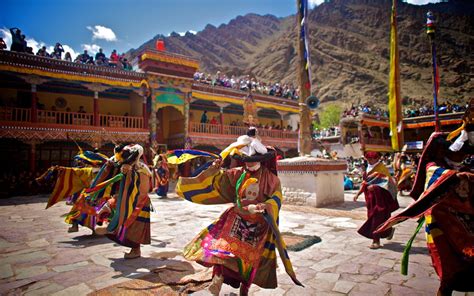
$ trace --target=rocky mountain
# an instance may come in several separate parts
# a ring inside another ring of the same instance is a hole
[[[348,105],[365,103],[386,106],[388,87],[391,0],[332,0],[324,3],[309,12],[309,32],[313,90],[323,104],[335,101]],[[401,94],[406,105],[413,102],[428,104],[432,102],[432,84],[431,47],[425,31],[426,12],[431,9],[437,18],[436,43],[441,82],[439,97],[441,101],[464,103],[474,96],[474,1],[464,0],[452,0],[448,2],[418,6],[398,2],[398,31],[401,72]],[[270,15],[246,14],[218,27],[209,25],[195,35],[187,32],[184,37],[174,33],[164,39],[168,51],[188,55],[199,59],[201,71],[212,74],[219,70],[229,75],[249,74],[262,81],[297,84],[296,15],[280,18]],[[154,46],[157,37],[141,45],[140,49]],[[131,50],[132,55],[137,50]]]

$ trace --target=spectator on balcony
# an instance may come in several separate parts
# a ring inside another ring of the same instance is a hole
[[[84,110],[84,106],[80,106],[78,111],[76,112],[79,113],[86,113],[85,108]]]
[[[113,67],[117,67],[119,60],[119,55],[118,55],[116,50],[114,49],[111,54],[110,57],[109,61],[109,65]]]
[[[100,51],[96,53],[95,57],[95,61],[97,65],[104,65],[108,62],[107,61],[105,54],[104,55],[103,51],[101,47],[99,50]]]
[[[53,58],[61,60],[62,58],[62,54],[64,51],[63,46],[58,42],[57,42],[54,48],[52,56]]]
[[[202,115],[200,121],[201,124],[203,124],[207,123],[208,120],[207,115],[207,110],[205,110]]]
[[[211,119],[210,124],[215,125],[219,124],[219,123],[216,117],[215,116]]]
[[[0,50],[8,49],[7,48],[7,46],[4,40],[2,40],[4,39],[0,37]]]
[[[66,52],[64,59],[65,61],[72,62],[72,58],[70,52]]]

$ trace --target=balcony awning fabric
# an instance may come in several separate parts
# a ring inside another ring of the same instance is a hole
[[[424,127],[431,127],[435,125],[435,122],[433,121],[429,121],[431,122],[412,123],[408,123],[404,124],[405,128],[412,129],[414,129]],[[461,120],[459,119],[453,119],[451,120],[441,120],[441,125],[446,125],[461,124]]]

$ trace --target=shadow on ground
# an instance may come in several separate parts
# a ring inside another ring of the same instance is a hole
[[[385,244],[384,242],[383,248],[386,249],[402,254],[405,248],[405,244],[400,243],[396,242],[386,242]],[[421,247],[412,246],[410,250],[410,254],[428,254],[428,251],[426,247],[425,246]]]
[[[84,248],[97,245],[102,244],[110,243],[110,241],[107,237],[90,234],[90,235],[83,234],[85,235],[81,235],[71,238],[71,240],[65,241],[59,241],[60,246],[64,247],[68,245],[75,248]]]
[[[212,274],[212,269],[207,269],[197,273],[194,268],[189,262],[173,259],[166,258],[162,256],[174,257],[177,253],[171,252],[152,253],[151,257],[131,259],[113,259],[111,266],[120,273],[114,277],[118,278],[126,276],[134,278],[126,282],[113,285],[94,292],[91,295],[109,296],[114,295],[180,295],[192,293],[207,288],[211,280]],[[154,259],[153,255],[159,257]]]

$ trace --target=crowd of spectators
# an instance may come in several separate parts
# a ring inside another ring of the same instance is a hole
[[[355,117],[362,113],[376,116],[378,118],[385,117],[389,117],[388,111],[373,107],[367,105],[353,106],[349,109],[344,111],[342,117]],[[424,105],[420,106],[412,106],[408,107],[404,106],[404,117],[413,117],[433,115],[434,113],[434,109],[433,105]],[[465,112],[466,106],[459,105],[457,104],[453,104],[449,102],[443,103],[438,105],[438,114],[444,114],[461,112]]]
[[[41,174],[37,173],[35,176],[31,171],[22,171],[20,172],[3,172],[0,176],[0,198],[5,198],[13,196],[28,195],[32,195],[50,193],[54,184],[44,184],[40,185],[34,180]]]
[[[422,105],[424,106],[417,107],[405,108],[404,112],[404,116],[407,117],[414,117],[432,115],[434,114],[434,109],[433,105]],[[448,100],[448,102],[438,105],[438,114],[445,114],[450,113],[465,112],[466,108],[466,106],[462,106],[457,104],[451,104]]]
[[[317,139],[327,137],[339,136],[341,135],[341,131],[339,126],[336,126],[334,127],[320,129],[317,129],[313,130],[313,138]]]
[[[342,117],[355,117],[362,113],[376,116],[377,118],[386,117],[388,118],[389,115],[387,110],[383,110],[383,109],[371,106],[367,104],[362,105],[356,106],[352,105],[350,109],[344,111],[342,115]]]
[[[104,53],[101,47],[95,56],[89,55],[87,50],[80,54],[75,58],[74,62],[84,64],[89,64],[101,66],[105,66],[117,68],[129,71],[132,71],[132,66],[124,54],[118,54],[115,48],[108,59]],[[10,49],[11,51],[35,54],[33,48],[28,46],[25,36],[19,28],[11,28],[10,31],[12,35],[12,41]],[[61,44],[57,41],[51,53],[48,52],[46,46],[42,46],[36,53],[37,56],[39,56],[72,62],[72,57],[70,52],[66,52]],[[6,44],[2,38],[0,38],[0,50],[8,49],[7,48]],[[65,51],[64,58],[62,56]]]
[[[298,89],[291,84],[269,83],[258,81],[254,78],[251,78],[250,75],[237,76],[233,75],[229,77],[219,71],[214,75],[198,72],[194,73],[194,80],[200,83],[216,86],[231,88],[243,91],[251,91],[262,94],[267,95],[281,97],[296,100],[298,100]]]

